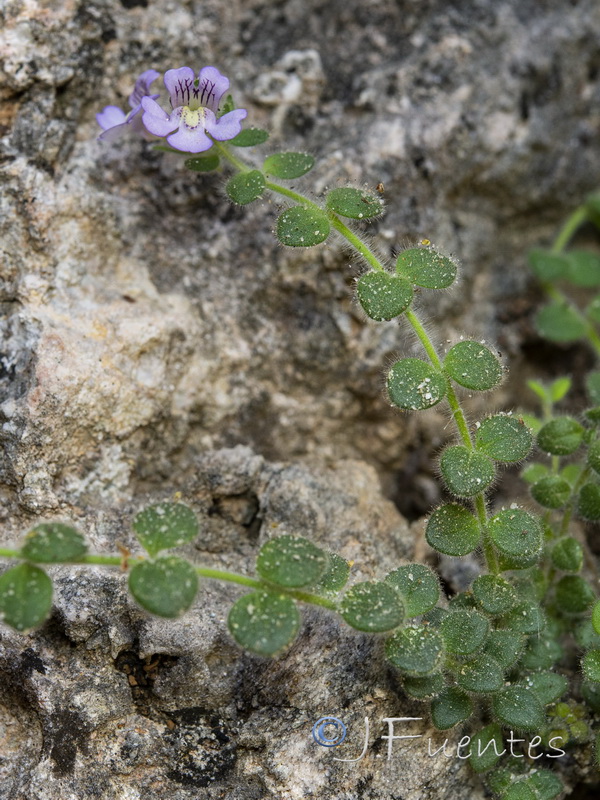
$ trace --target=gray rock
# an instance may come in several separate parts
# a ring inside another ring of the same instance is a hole
[[[357,633],[323,610],[305,609],[301,634],[289,651],[273,661],[243,654],[226,631],[227,608],[240,592],[234,586],[206,583],[192,610],[173,622],[149,617],[125,597],[125,576],[94,569],[55,567],[55,608],[51,619],[36,632],[23,636],[3,630],[0,641],[0,676],[4,687],[3,724],[12,743],[2,754],[3,787],[9,800],[64,796],[116,798],[208,798],[223,796],[246,798],[315,797],[325,790],[332,797],[386,797],[402,782],[404,797],[437,797],[449,787],[456,797],[481,797],[475,778],[442,757],[428,758],[425,741],[432,733],[423,708],[403,697],[395,674],[383,659],[382,639]],[[258,544],[278,532],[303,533],[354,561],[353,581],[378,578],[413,556],[413,535],[392,504],[381,496],[376,472],[361,461],[341,461],[328,467],[269,464],[245,447],[205,454],[198,462],[194,482],[178,487],[200,516],[202,533],[187,553],[196,563],[251,573]],[[333,752],[314,743],[310,730],[321,716],[343,717],[349,732],[348,743]],[[388,731],[387,717],[421,717],[409,732],[424,739],[395,742],[390,760],[382,736]],[[355,759],[363,748],[366,716],[369,720],[369,745],[365,759],[351,765],[335,761],[333,756]],[[230,512],[238,498],[254,496],[254,516]],[[123,540],[124,519],[112,525],[112,549]],[[224,552],[211,546],[215,528],[223,534],[230,546]],[[79,522],[92,524],[97,512],[89,510]]]
[[[481,1],[457,7],[387,2],[249,4],[230,11],[214,0],[196,6],[158,2],[135,4],[108,0],[48,10],[9,2],[5,10],[3,78],[7,97],[3,133],[3,256],[2,285],[7,343],[3,358],[4,480],[17,491],[22,508],[34,514],[58,508],[63,501],[127,498],[136,479],[157,482],[174,471],[189,471],[194,454],[208,447],[248,444],[267,458],[360,457],[376,465],[391,492],[415,435],[415,421],[389,411],[381,390],[381,365],[412,348],[401,326],[367,324],[351,298],[353,278],[363,269],[339,242],[304,252],[280,249],[269,234],[279,201],[232,212],[223,200],[219,177],[189,175],[176,157],[152,152],[147,145],[131,139],[110,147],[97,142],[94,112],[107,103],[123,103],[141,69],[213,62],[230,74],[239,102],[249,107],[249,121],[274,130],[272,148],[304,148],[321,156],[316,171],[298,183],[310,192],[341,184],[385,184],[389,215],[369,228],[384,257],[425,235],[463,260],[463,286],[448,293],[425,293],[419,304],[444,316],[449,339],[465,331],[493,339],[503,332],[494,308],[502,314],[525,284],[524,249],[546,239],[567,210],[595,185],[599,157],[591,144],[597,120],[594,35],[600,23],[596,4],[529,6],[515,0],[499,6]],[[508,334],[503,343],[515,353],[520,343]]]
[[[418,349],[401,325],[368,323],[353,299],[353,284],[363,267],[338,240],[304,252],[282,249],[270,236],[277,212],[286,205],[270,197],[245,209],[230,209],[218,175],[190,175],[178,159],[133,139],[103,147],[93,115],[108,103],[124,106],[135,78],[143,69],[214,64],[230,75],[239,105],[249,108],[249,123],[271,129],[272,141],[249,159],[279,149],[308,150],[319,157],[316,171],[293,185],[317,195],[337,185],[384,186],[389,215],[367,228],[384,260],[425,236],[462,259],[463,283],[447,293],[421,293],[419,307],[444,323],[439,342],[467,333],[499,342],[514,360],[513,375],[498,396],[472,403],[517,405],[532,302],[523,252],[549,240],[565,215],[597,184],[600,160],[594,137],[598,127],[598,4],[478,0],[462,3],[361,0],[257,2],[109,0],[56,4],[8,1],[0,11],[2,107],[0,114],[0,330],[0,491],[4,546],[41,518],[70,519],[84,529],[98,552],[136,546],[128,523],[139,506],[181,491],[202,517],[203,537],[187,555],[229,569],[250,570],[259,544],[277,530],[312,535],[355,562],[356,580],[380,576],[413,553],[405,522],[385,496],[416,517],[439,498],[430,457],[448,435],[443,411],[417,417],[391,412],[383,392],[382,365]],[[284,797],[381,798],[478,797],[480,791],[457,760],[430,759],[413,746],[387,764],[382,739],[358,765],[341,765],[311,742],[310,727],[319,716],[339,710],[357,733],[367,712],[379,737],[382,716],[419,716],[382,666],[380,641],[354,634],[324,613],[308,611],[300,640],[275,663],[241,655],[225,631],[225,615],[237,589],[207,585],[193,612],[172,624],[147,618],[127,597],[122,576],[97,570],[53,568],[56,584],[54,617],[39,632],[21,637],[3,628],[0,641],[0,799],[102,798],[107,800]]]

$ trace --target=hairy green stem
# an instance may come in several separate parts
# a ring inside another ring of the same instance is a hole
[[[583,224],[588,220],[588,215],[586,207],[582,205],[575,210],[568,218],[559,232],[551,248],[552,253],[560,254],[565,248],[578,229]]]
[[[249,577],[226,571],[208,568],[197,567],[196,570],[199,576],[210,579],[225,581],[242,585],[260,590],[275,590],[278,592],[286,594],[301,602],[324,607],[331,610],[336,610],[337,606],[335,602],[319,595],[281,587],[278,586],[274,587],[267,584],[259,579]]]
[[[233,583],[255,589],[275,591],[286,594],[300,602],[320,606],[336,612],[337,606],[334,600],[311,593],[276,586],[272,586],[259,579],[246,576],[228,571],[203,567],[195,567],[197,574],[202,577],[209,579]],[[142,557],[133,557],[117,555],[108,555],[90,554],[77,559],[61,562],[53,562],[53,565],[63,565],[67,564],[78,565],[86,564],[108,566],[120,566],[141,563],[146,560]],[[4,548],[0,548],[0,557],[18,560],[22,560],[23,556],[19,550]]]

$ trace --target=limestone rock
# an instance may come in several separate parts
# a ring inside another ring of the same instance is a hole
[[[416,517],[439,498],[430,457],[446,435],[443,411],[419,417],[392,412],[383,393],[382,366],[418,350],[402,325],[368,323],[353,298],[354,281],[364,268],[338,240],[307,251],[280,248],[270,233],[283,202],[269,197],[245,209],[229,207],[220,175],[190,175],[179,159],[132,138],[107,147],[96,141],[95,113],[108,103],[124,107],[136,76],[144,70],[214,64],[230,76],[238,105],[249,109],[248,123],[272,130],[272,140],[249,158],[257,163],[272,150],[306,150],[318,156],[317,169],[293,185],[317,195],[338,185],[384,186],[388,215],[367,228],[379,253],[390,264],[398,250],[425,236],[462,260],[463,283],[447,293],[420,293],[419,306],[441,323],[440,341],[467,333],[502,343],[520,370],[536,291],[529,292],[524,253],[531,245],[549,242],[561,220],[597,182],[599,4],[476,0],[459,4],[387,0],[247,0],[75,0],[65,3],[7,0],[0,11],[0,453],[2,545],[8,545],[39,518],[68,519],[85,529],[97,551],[136,545],[128,522],[138,507],[181,490],[203,517],[204,538],[187,554],[234,570],[250,569],[259,543],[276,530],[310,533],[355,562],[357,579],[381,575],[412,554],[412,540],[389,498]],[[310,742],[310,726],[319,717],[341,707],[355,734],[367,713],[380,736],[382,716],[419,716],[401,697],[395,676],[382,670],[380,641],[351,633],[325,614],[308,612],[301,638],[283,658],[271,663],[241,655],[224,630],[234,588],[208,585],[193,611],[174,625],[146,618],[126,597],[123,575],[56,567],[55,612],[41,631],[24,637],[2,629],[0,643],[0,798],[9,800],[190,798],[332,797],[478,798],[481,790],[464,769],[413,750],[387,765],[381,740],[358,765],[340,765]],[[495,402],[510,407],[520,402],[520,381],[508,382]]]

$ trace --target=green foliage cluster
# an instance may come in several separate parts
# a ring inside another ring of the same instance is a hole
[[[311,248],[335,233],[352,245],[368,266],[356,282],[356,300],[368,318],[377,322],[404,320],[421,342],[424,357],[402,357],[387,370],[386,383],[390,404],[403,411],[423,411],[446,402],[458,434],[439,454],[439,472],[449,499],[430,512],[425,531],[427,543],[438,553],[455,557],[477,553],[483,567],[469,589],[450,598],[443,596],[436,572],[422,564],[402,564],[379,580],[353,582],[347,562],[304,537],[283,535],[267,539],[257,554],[254,577],[195,566],[173,550],[195,540],[199,532],[195,515],[184,504],[165,502],[140,511],[132,525],[146,556],[91,557],[81,534],[69,525],[52,522],[34,526],[18,551],[1,550],[0,554],[20,561],[0,576],[0,613],[5,622],[22,632],[42,623],[52,608],[52,582],[43,564],[100,563],[126,566],[131,594],[145,611],[172,619],[192,607],[201,579],[222,579],[248,588],[228,613],[228,630],[241,647],[261,657],[277,656],[292,644],[300,628],[299,604],[308,603],[328,608],[355,630],[382,636],[385,659],[400,678],[406,695],[428,704],[434,725],[441,731],[472,721],[473,741],[483,746],[470,762],[475,771],[486,775],[489,788],[502,800],[552,800],[563,788],[557,776],[526,758],[499,763],[503,732],[533,733],[543,745],[598,745],[594,714],[600,713],[600,601],[584,573],[584,548],[569,526],[573,517],[600,522],[600,390],[600,379],[590,379],[592,407],[578,418],[553,410],[571,388],[567,377],[546,386],[536,381],[529,382],[541,405],[541,416],[507,412],[491,413],[475,423],[468,423],[459,397],[496,388],[503,380],[504,368],[497,353],[484,342],[460,338],[440,354],[433,345],[413,307],[417,292],[448,289],[457,277],[457,262],[425,241],[400,253],[389,270],[363,241],[361,225],[383,213],[381,193],[352,187],[328,190],[320,204],[272,180],[300,179],[315,165],[307,153],[280,152],[265,158],[260,169],[245,163],[222,143],[216,142],[212,152],[185,160],[188,170],[200,172],[216,170],[224,160],[236,169],[224,188],[231,201],[244,206],[271,191],[289,202],[276,219],[275,236],[283,245]],[[600,288],[600,256],[582,251],[563,252],[565,242],[549,251],[534,250],[529,259],[552,301],[536,317],[539,332],[557,343],[586,338],[596,346],[594,324],[600,322],[600,294],[581,311],[556,288],[562,283],[586,289]],[[522,472],[532,500],[492,509],[493,490],[503,466],[523,462],[534,450],[536,458]],[[266,142],[267,132],[250,127],[229,143],[239,149]],[[588,200],[577,221],[600,221],[600,195]]]

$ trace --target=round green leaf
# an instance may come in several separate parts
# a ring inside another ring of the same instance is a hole
[[[405,358],[395,363],[387,375],[387,387],[390,399],[393,405],[406,410],[424,410],[433,406],[442,400],[446,393],[447,386],[445,376],[420,359],[412,358]]]
[[[538,433],[537,442],[539,447],[544,451],[553,455],[563,456],[571,454],[579,447],[583,440],[584,428],[575,420],[569,417],[559,417],[545,424]]]
[[[498,723],[492,723],[473,735],[471,742],[471,753],[470,764],[475,772],[480,773],[492,768],[501,758],[500,754],[504,751],[502,732]]]
[[[533,438],[530,430],[520,417],[516,417],[505,414],[497,414],[484,420],[478,428],[476,433],[475,444],[478,451],[498,461],[511,463],[519,461],[526,457],[530,451],[533,443]]]
[[[355,585],[344,595],[339,607],[339,611],[344,620],[352,627],[358,630],[371,633],[388,631],[398,627],[404,619],[404,611],[401,600],[397,592],[388,584],[381,582],[372,582],[366,581]]]
[[[525,563],[538,557],[541,552],[543,540],[542,528],[537,518],[521,509],[517,508],[509,508],[498,513],[489,522],[488,530],[490,538],[500,553],[511,559]]]
[[[554,544],[551,551],[551,559],[555,568],[567,572],[579,572],[583,565],[583,549],[577,540],[572,537],[563,537]]]
[[[491,389],[500,383],[502,376],[502,367],[497,357],[484,345],[475,341],[460,341],[450,349],[444,361],[444,368],[446,372],[455,382],[464,387],[472,390],[483,391]]]
[[[514,776],[510,769],[499,767],[486,775],[486,782],[491,792],[492,792],[500,796],[501,800],[504,800],[504,792],[510,787],[514,780]],[[499,747],[499,753],[505,748],[503,747]]]
[[[195,539],[198,534],[198,523],[194,512],[187,506],[177,503],[164,502],[149,507],[137,514],[133,522],[133,526],[140,544],[153,557],[162,550],[177,547]]]
[[[417,677],[405,676],[403,680],[403,688],[406,694],[416,699],[430,699],[444,690],[446,683],[444,676],[441,672],[431,674],[421,677]]]
[[[594,606],[592,613],[592,624],[595,632],[600,636],[600,599]]]
[[[598,474],[600,474],[600,440],[595,440],[590,446],[588,452],[588,463],[591,468]]]
[[[146,610],[161,617],[170,618],[178,617],[191,606],[197,593],[199,583],[197,574],[193,566],[188,562],[176,556],[166,556],[153,561],[146,561],[136,564],[131,570],[129,576],[129,590],[138,603]]]
[[[446,609],[442,608],[438,606],[434,608],[429,612],[423,616],[423,622],[428,625],[439,627],[441,620],[450,612]]]
[[[456,264],[449,258],[441,255],[430,246],[423,246],[404,251],[397,257],[396,269],[397,273],[417,285],[425,288],[442,289],[451,285],[455,280],[457,269]]]
[[[583,680],[581,687],[581,693],[586,703],[590,708],[590,709],[596,713],[600,713],[600,683]]]
[[[295,637],[299,629],[300,617],[295,603],[289,596],[265,591],[256,591],[239,598],[231,609],[228,618],[228,627],[236,642],[245,649],[261,656],[273,656],[289,645]]]
[[[504,614],[511,610],[515,605],[517,601],[517,596],[514,587],[506,580],[499,576],[488,574],[477,577],[472,586],[474,596],[479,607],[484,611],[492,615],[499,615]]]
[[[476,609],[476,603],[472,593],[465,591],[458,593],[449,599],[448,604],[448,611],[465,610],[471,610]]]
[[[549,582],[544,570],[539,567],[534,567],[521,575],[516,577],[514,581],[515,587],[520,598],[524,600],[532,600],[541,603],[545,596],[548,588]]]
[[[401,597],[406,617],[412,617],[422,615],[435,607],[439,599],[439,580],[435,574],[429,567],[419,564],[407,564],[393,571],[386,576],[385,581],[395,588]]]
[[[591,605],[596,599],[594,591],[588,582],[578,575],[568,575],[562,577],[559,581],[556,587],[556,604],[560,611],[566,614],[581,614],[588,610]]]
[[[586,375],[585,380],[586,390],[591,403],[595,405],[600,405],[600,371],[592,371]]]
[[[487,693],[499,691],[504,685],[503,670],[496,660],[485,652],[478,655],[475,659],[458,665],[454,672],[457,685],[465,691],[477,693]]]
[[[378,196],[371,193],[352,188],[339,188],[331,191],[327,194],[326,201],[327,207],[341,216],[358,220],[375,217],[381,214],[383,210],[383,200]]]
[[[372,272],[364,274],[359,280],[357,286],[357,295],[360,303],[367,316],[377,321],[391,320],[403,313],[413,300],[413,288],[405,279],[387,274],[386,272]]]
[[[566,256],[539,249],[529,251],[528,259],[533,272],[541,281],[553,282],[567,276],[568,270],[568,262]]]
[[[243,206],[259,198],[262,194],[265,188],[265,179],[263,173],[258,170],[253,170],[246,172],[242,172],[235,175],[227,182],[226,187],[227,194],[232,201]]]
[[[600,192],[594,192],[587,196],[585,202],[586,210],[589,216],[595,221],[597,217],[600,213]],[[596,221],[593,223],[597,225]]]
[[[434,627],[422,625],[423,626],[410,626],[395,632],[386,642],[385,648],[386,658],[397,668],[413,677],[422,677],[438,670],[444,655],[444,639]]]
[[[600,322],[600,295],[597,295],[586,307],[584,313],[585,317],[593,322],[597,323]]]
[[[269,540],[261,548],[257,558],[256,567],[258,574],[266,581],[287,588],[298,588],[313,585],[323,576],[328,567],[328,558],[326,553],[307,539],[290,535],[283,535]]]
[[[252,127],[240,131],[241,132],[227,143],[230,145],[241,147],[247,147],[261,144],[267,141],[269,137],[269,133],[263,129]]]
[[[283,212],[278,218],[276,232],[277,238],[282,244],[293,247],[308,247],[316,245],[326,240],[330,232],[330,225],[326,215],[319,210],[302,206],[295,206]]]
[[[534,634],[529,641],[522,658],[522,664],[524,668],[532,670],[547,670],[552,668],[563,657],[564,653],[560,644],[552,637],[542,633],[541,636]]]
[[[545,722],[545,716],[543,708],[535,693],[531,689],[518,685],[514,685],[509,687],[502,692],[495,695],[492,700],[492,706],[494,714],[502,725],[513,730],[538,732],[543,729]]]
[[[528,634],[539,634],[545,625],[545,618],[544,613],[536,601],[527,601],[518,605],[501,619],[503,625],[513,631]]]
[[[485,491],[495,479],[495,468],[490,459],[484,454],[470,450],[466,446],[458,445],[446,448],[443,452],[440,461],[440,470],[450,492],[459,497],[470,497]]]
[[[446,555],[457,556],[464,556],[471,552],[478,546],[481,536],[479,525],[475,517],[465,508],[457,504],[447,504],[435,510],[428,520],[426,530],[426,538],[429,545],[436,550]]]
[[[578,504],[578,513],[584,519],[591,521],[595,521],[600,520],[600,485],[593,483],[587,483],[582,488],[579,495]]]
[[[469,718],[474,710],[469,696],[460,690],[454,687],[449,687],[431,702],[431,710],[432,720],[435,726],[439,730],[446,730]]]
[[[566,254],[568,267],[566,276],[570,283],[580,287],[589,288],[600,286],[600,257],[596,254],[589,251],[579,250],[572,250]]]
[[[567,481],[571,487],[575,486],[578,482],[585,467],[582,463],[571,463],[564,466],[560,471],[560,477]]]
[[[557,403],[564,398],[571,388],[572,382],[570,378],[566,377],[562,377],[555,380],[549,387],[551,399],[553,403]]]
[[[76,529],[61,523],[43,523],[34,527],[26,536],[21,552],[23,558],[33,562],[46,563],[54,563],[76,561],[82,558],[87,553],[87,546],[83,537]]]
[[[526,781],[523,780],[510,784],[506,789],[501,796],[503,800],[538,800],[536,794]]]
[[[573,629],[573,633],[576,643],[581,649],[586,650],[596,648],[600,648],[600,635],[594,630],[593,622],[594,608],[592,611],[592,618],[585,618],[578,621]]]
[[[555,702],[564,694],[568,687],[568,681],[564,676],[555,672],[547,671],[543,672],[536,672],[529,675],[522,679],[521,684],[534,692],[541,704],[545,706]]]
[[[318,593],[321,592],[328,594],[335,594],[341,590],[347,582],[350,572],[350,567],[347,561],[337,554],[333,553],[327,553],[328,565],[327,569],[313,589]]]
[[[498,567],[500,572],[506,571],[525,570],[535,565],[539,561],[540,555],[532,555],[528,558],[516,557],[511,557],[498,553]]]
[[[470,655],[482,647],[488,635],[490,627],[487,617],[478,611],[472,610],[458,610],[445,616],[440,625],[440,631],[444,638],[446,648],[449,652],[459,655]]]
[[[531,487],[531,492],[532,496],[543,508],[556,509],[563,507],[569,500],[571,493],[571,487],[569,483],[558,475],[547,475],[537,482]]]
[[[546,465],[539,463],[533,463],[529,465],[522,471],[521,476],[527,483],[534,484],[542,478],[549,474],[549,469]]]
[[[186,159],[184,163],[185,167],[191,171],[206,172],[212,171],[218,168],[220,161],[217,153],[204,156],[200,156]]]
[[[553,800],[564,791],[564,787],[559,777],[548,770],[540,769],[531,773],[527,780],[528,784],[533,788],[536,800]]]
[[[525,636],[521,633],[516,631],[503,629],[490,631],[483,651],[493,657],[503,670],[506,670],[514,665],[523,651],[525,644]]]
[[[41,569],[28,563],[23,563],[9,569],[0,576],[0,620],[21,632],[25,632],[39,625],[46,619],[50,612],[52,604],[52,582],[45,572]]]
[[[283,179],[294,179],[303,175],[313,168],[315,160],[312,156],[306,153],[286,152],[272,155],[266,158],[263,167],[264,172],[270,175]]]
[[[587,680],[595,682],[600,682],[600,649],[595,649],[587,652],[582,659],[582,669]]]
[[[535,324],[540,335],[548,340],[560,343],[566,343],[575,341],[584,337],[586,333],[586,322],[580,313],[566,302],[556,301],[542,308],[536,317]]]

